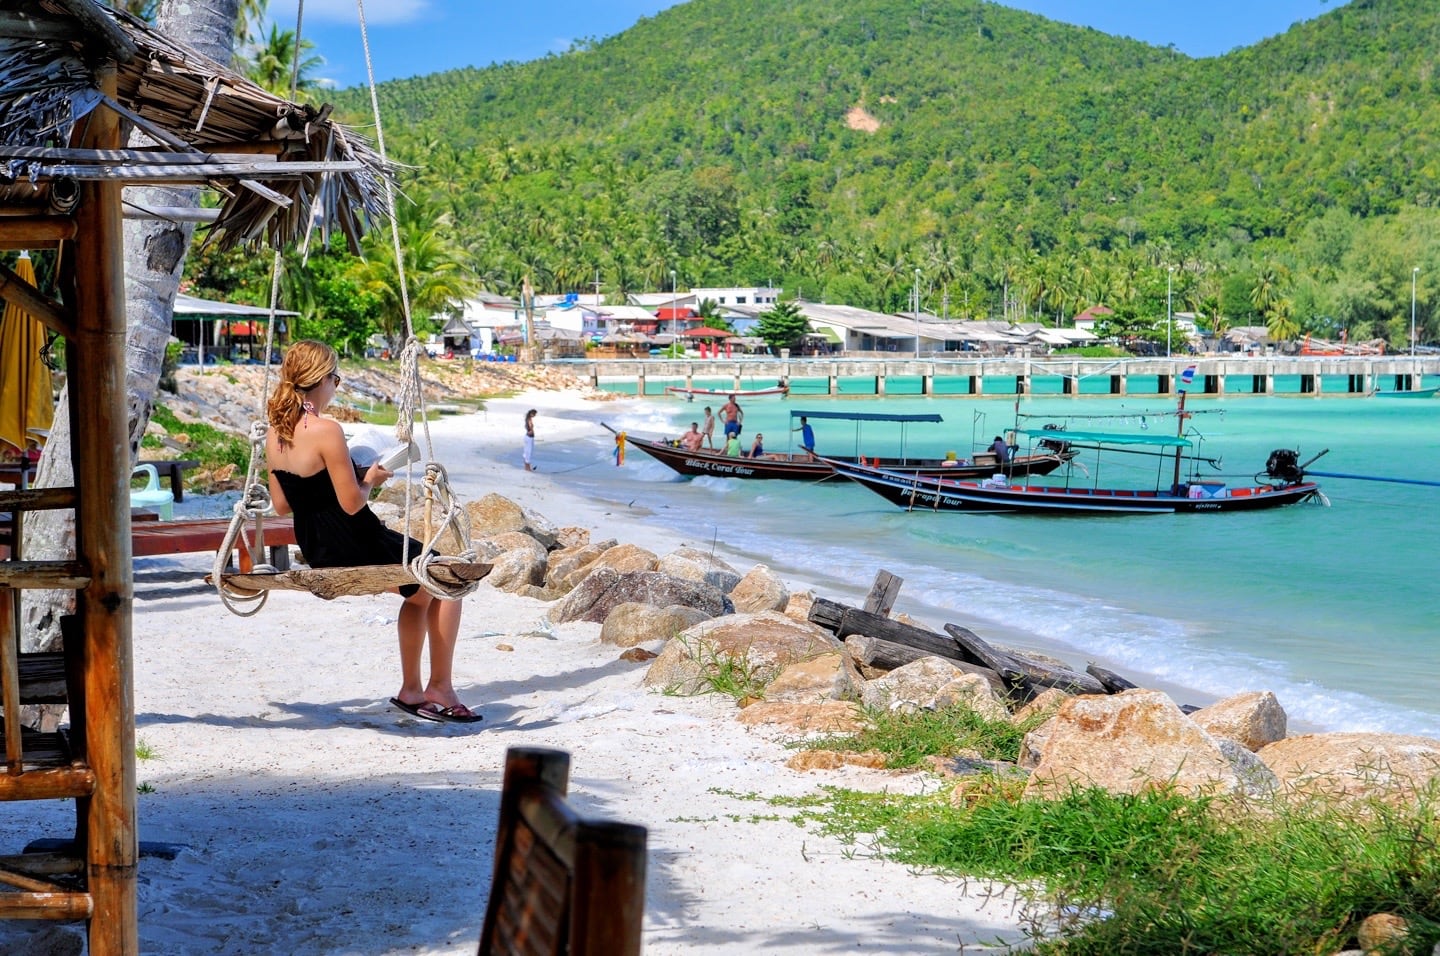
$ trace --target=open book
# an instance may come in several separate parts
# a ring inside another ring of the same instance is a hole
[[[400,442],[378,430],[372,429],[352,437],[349,441],[349,450],[358,472],[362,473],[378,461],[385,470],[394,472],[403,469],[407,464],[420,461],[421,457],[420,450],[414,441]]]

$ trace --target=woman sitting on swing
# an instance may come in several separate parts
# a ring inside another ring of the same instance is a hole
[[[393,475],[377,463],[358,476],[339,422],[322,416],[341,382],[334,350],[324,343],[307,340],[294,343],[284,355],[279,381],[268,402],[269,431],[265,445],[271,498],[279,515],[293,514],[296,541],[311,568],[401,564],[406,538],[383,525],[367,504],[370,491]],[[473,722],[482,719],[459,701],[452,684],[452,667],[461,616],[461,601],[437,599],[414,583],[397,588],[405,599],[397,619],[403,684],[390,703],[413,716],[436,721]],[[428,633],[431,678],[422,684],[422,654]],[[424,545],[412,538],[409,544],[409,557],[418,556]]]

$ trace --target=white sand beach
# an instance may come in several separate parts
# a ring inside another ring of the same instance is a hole
[[[254,617],[233,617],[199,580],[212,556],[137,560],[134,684],[137,737],[147,757],[139,762],[141,841],[177,845],[174,859],[145,856],[140,867],[140,931],[143,952],[162,954],[454,954],[475,952],[487,891],[504,750],[517,744],[556,747],[572,753],[571,798],[582,811],[649,827],[646,953],[973,953],[1024,939],[1013,899],[989,886],[914,874],[791,823],[763,797],[809,793],[827,782],[874,789],[920,787],[923,777],[859,770],[800,773],[786,768],[784,739],[742,727],[730,698],[665,696],[642,687],[645,665],[619,660],[620,649],[598,642],[599,624],[549,625],[543,603],[483,586],[467,600],[455,670],[459,696],[485,716],[478,726],[413,719],[387,703],[399,684],[394,627],[398,596],[320,599],[278,591]],[[446,419],[431,426],[442,460],[453,460],[451,480],[466,497],[496,490],[551,519],[666,554],[682,542],[567,493],[561,479],[522,471],[519,445],[524,409],[541,408],[541,441],[590,424],[566,423],[565,412],[584,400],[569,393],[533,393],[490,402],[485,414]],[[7,846],[71,834],[73,805],[59,801],[7,805],[3,827]],[[0,949],[8,953],[79,952],[80,928],[9,923],[0,928]]]

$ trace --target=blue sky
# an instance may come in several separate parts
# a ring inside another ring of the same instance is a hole
[[[662,0],[366,0],[365,16],[377,81],[510,60],[525,61],[568,49],[575,39],[607,37],[623,31],[639,20],[676,4]],[[1343,5],[1343,0],[1061,0],[1004,0],[1004,4],[1068,23],[1087,26],[1161,46],[1171,45],[1191,57],[1215,56],[1283,32],[1296,22],[1310,19]],[[317,74],[342,86],[362,84],[367,79],[356,0],[305,0],[304,36],[328,62]],[[284,29],[295,29],[296,0],[269,0],[270,15]]]

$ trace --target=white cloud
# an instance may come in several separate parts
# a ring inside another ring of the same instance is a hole
[[[367,25],[383,25],[413,22],[425,19],[432,11],[431,0],[367,0],[364,9]],[[308,20],[313,19],[320,21],[359,24],[359,11],[355,0],[306,0],[304,17]],[[289,24],[286,28],[293,29],[297,7],[297,0],[271,0],[267,8],[268,20],[281,24]]]

